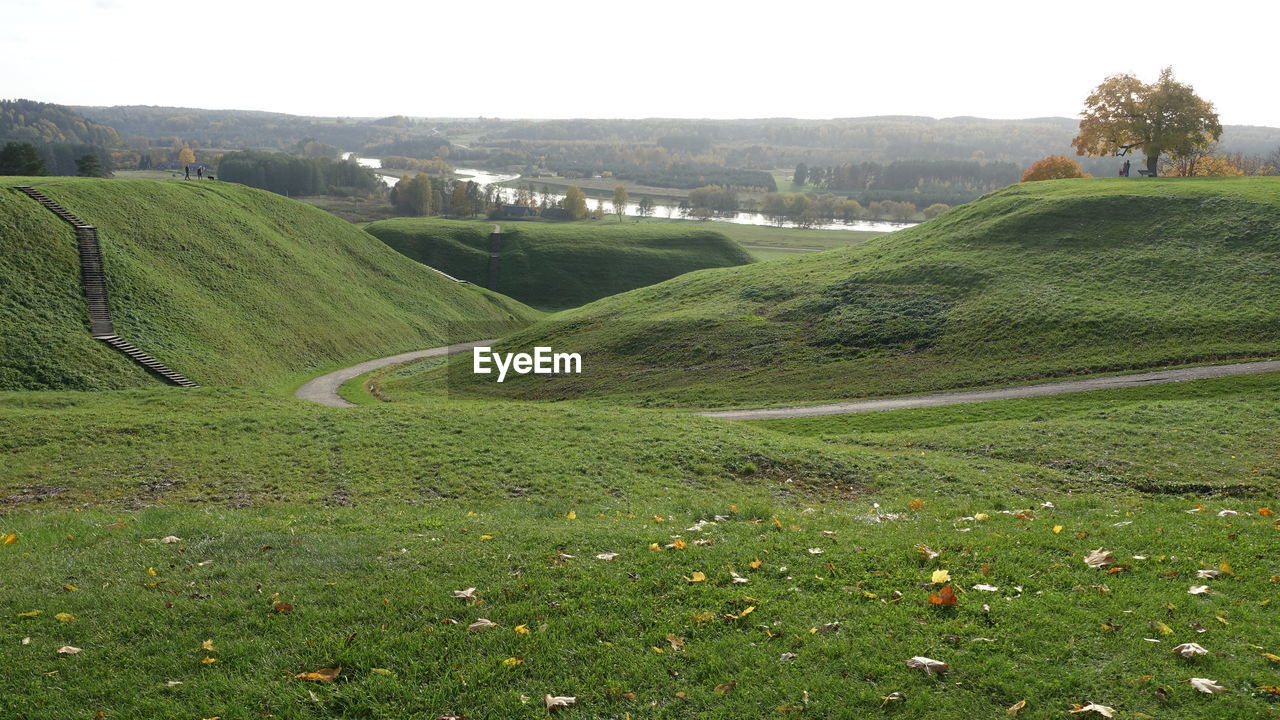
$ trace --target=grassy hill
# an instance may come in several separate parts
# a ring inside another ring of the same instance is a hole
[[[537,313],[515,301],[475,287],[455,284],[394,252],[357,228],[309,206],[269,193],[226,183],[95,179],[5,178],[0,186],[0,234],[6,239],[0,272],[0,389],[99,389],[155,383],[129,361],[88,337],[74,236],[69,226],[10,186],[30,183],[99,229],[116,331],[139,347],[201,384],[258,384],[281,381],[305,370],[457,340],[492,336],[528,323]]]
[[[523,376],[498,384],[460,372],[452,387],[525,398],[608,396],[630,403],[707,405],[801,402],[1014,382],[1046,377],[1280,354],[1280,178],[1232,179],[1090,179],[1032,183],[1009,187],[917,226],[847,248],[736,268],[697,272],[554,315],[504,340],[508,349],[550,344],[557,352],[583,352],[584,375],[556,378]],[[400,390],[413,390],[416,378],[400,379]]]
[[[503,243],[496,290],[531,305],[544,308],[565,308],[665,280],[690,271],[752,263],[752,258],[745,250],[719,232],[667,224],[590,225],[586,226],[525,223],[503,223]],[[488,284],[489,235],[495,223],[412,218],[402,218],[372,223],[366,230],[408,257],[481,285]]]

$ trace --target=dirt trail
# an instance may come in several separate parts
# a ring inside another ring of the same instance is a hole
[[[703,416],[735,420],[752,420],[796,418],[893,410],[1044,396],[1067,393],[1204,379],[1234,375],[1280,371],[1280,361],[1263,361],[1236,364],[1204,366],[1112,376],[1097,377],[995,389],[962,391],[914,396],[853,401],[819,405],[699,412]]]
[[[491,339],[431,348],[367,361],[320,376],[309,381],[295,391],[295,397],[333,407],[354,407],[354,405],[340,397],[337,392],[340,386],[349,380],[369,372],[391,365],[432,357],[445,356],[495,342]]]

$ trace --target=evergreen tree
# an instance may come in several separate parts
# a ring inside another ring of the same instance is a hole
[[[30,143],[8,142],[0,151],[0,175],[45,175],[45,169],[34,145]]]

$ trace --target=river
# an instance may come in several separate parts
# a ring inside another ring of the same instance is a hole
[[[835,222],[813,225],[813,229],[860,231],[891,232],[913,224],[882,221],[870,221],[860,220],[851,222]],[[504,174],[469,168],[456,168],[456,175],[480,185],[482,189],[494,184],[506,183],[521,178],[519,174]],[[777,226],[771,219],[760,213],[742,211],[730,216],[716,216],[714,220],[746,225]],[[680,217],[678,209],[674,206],[657,203],[653,208],[653,217],[668,218]],[[517,192],[516,188],[501,186],[497,190],[505,202],[514,202]],[[362,166],[377,170],[382,168],[380,159],[355,157],[356,161]],[[380,173],[379,177],[390,187],[398,183],[399,177]],[[637,203],[628,203],[625,215],[638,217],[639,211]],[[551,193],[550,198],[557,202],[564,198],[563,194]],[[597,201],[593,198],[588,198],[588,206],[594,208]],[[604,201],[606,212],[612,209],[612,202]],[[782,227],[794,227],[793,223],[783,223]],[[355,153],[347,153],[349,159]]]

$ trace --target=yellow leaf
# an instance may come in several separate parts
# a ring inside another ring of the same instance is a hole
[[[930,582],[939,584],[946,583],[951,580],[948,570],[942,569],[933,571]]]
[[[468,511],[466,514],[467,517],[477,517],[478,515],[476,512],[472,511]]]
[[[490,534],[484,534],[480,536],[479,540],[482,541],[486,541],[490,540],[494,538],[494,535]]]
[[[755,611],[756,607],[754,606],[748,606],[739,614],[739,618],[745,617]]]
[[[1262,653],[1261,656],[1273,663],[1280,663],[1280,656],[1270,653]]]
[[[706,580],[706,575],[701,571],[694,571],[691,576],[687,580],[692,583],[702,582]]]
[[[759,569],[763,563],[761,559],[757,559],[749,562],[749,567],[753,570]]]
[[[152,567],[148,567],[146,572],[150,576],[157,576],[157,571]]]
[[[528,628],[526,624],[523,624],[515,626],[514,631],[517,635],[525,636],[530,634],[530,630]]]
[[[1059,534],[1064,528],[1064,526],[1060,525],[1055,525],[1052,529],[1055,534]],[[1021,701],[1024,702],[1026,701]]]
[[[1173,634],[1173,630],[1169,626],[1162,622],[1158,621],[1151,621],[1150,626],[1162,635],[1169,635]]]
[[[694,622],[700,623],[709,621],[715,618],[714,613],[705,611],[703,612],[699,612],[693,613],[692,618]]]
[[[312,672],[305,672],[294,676],[294,678],[313,682],[329,684],[334,682],[341,670],[341,666],[334,668],[325,668]]]
[[[1228,562],[1224,561],[1219,564],[1218,568],[1222,573],[1227,574],[1232,574],[1232,565]]]
[[[736,685],[736,681],[717,685],[712,692],[718,695],[725,695],[732,691]]]
[[[76,621],[76,617],[69,613],[64,612],[60,612],[55,615],[56,619],[61,622],[67,623]]]
[[[989,519],[989,514],[985,513],[978,513],[973,516],[976,521],[985,521]]]
[[[739,510],[738,505],[734,504],[729,506],[729,510],[731,514],[736,514]]]
[[[17,613],[17,617],[34,617],[39,615],[43,612],[40,610],[34,610],[30,611]]]
[[[571,510],[566,514],[566,518],[570,520],[574,520],[577,518],[576,511]]]
[[[375,674],[393,677],[395,677],[395,673],[387,669],[374,667],[376,668],[371,668],[371,672]]]
[[[656,654],[664,654],[664,650],[655,646],[651,646],[651,650]]]
[[[502,661],[501,665],[506,668],[513,668],[518,666],[524,663],[524,660],[522,658],[514,657],[508,657]]]
[[[1023,699],[1006,709],[1006,713],[1011,716],[1017,714],[1018,712],[1026,707],[1027,703],[1025,699]]]
[[[4,535],[2,541],[0,541],[0,544],[5,545],[11,545],[16,544],[18,536],[15,532],[11,532]]]
[[[922,510],[924,506],[924,502],[919,498],[914,498],[909,502],[908,507],[913,511],[917,511]]]
[[[71,584],[67,584],[63,586],[64,591],[69,592],[74,592],[79,591],[77,587]]]
[[[206,657],[201,660],[201,664],[212,664],[217,662],[216,658],[210,657]]]
[[[678,538],[671,544],[675,549],[680,550],[687,548],[687,543],[682,539]]]
[[[207,651],[215,651],[214,645],[212,639],[207,639],[201,643],[201,649]]]
[[[771,518],[775,527],[781,530],[783,526],[780,520],[775,516]]]
[[[649,548],[651,551],[658,552],[662,551],[662,547],[658,543],[654,542],[649,545]]]
[[[653,522],[658,523],[660,523],[665,522],[665,518],[659,515],[654,515],[652,518]]]

